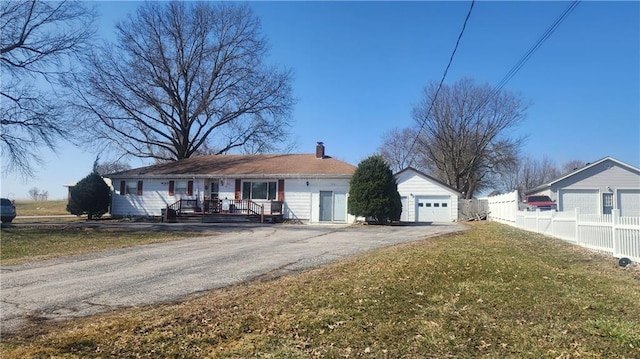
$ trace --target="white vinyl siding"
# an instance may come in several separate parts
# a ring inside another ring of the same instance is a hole
[[[617,192],[617,206],[620,210],[620,215],[627,217],[640,217],[640,189],[619,189]]]
[[[186,199],[195,199],[197,195],[203,193],[204,184],[200,181],[194,181],[194,196],[179,196],[181,197],[169,196],[168,190],[169,184],[169,180],[153,179],[143,179],[143,188],[142,195],[123,196],[115,195],[112,196],[112,203],[111,214],[118,217],[125,216],[160,216],[163,208],[176,202],[179,198]],[[126,180],[128,189],[128,183],[135,183],[137,192],[137,184],[139,180]],[[120,180],[115,181],[117,184]]]
[[[403,222],[407,222],[409,217],[408,214],[409,213],[408,206],[408,199],[405,195],[401,197],[402,211],[400,220]]]
[[[600,214],[601,212],[600,208],[599,191],[595,190],[579,190],[575,189],[567,190],[562,189],[559,194],[560,200],[560,211],[573,211],[578,207],[581,214]]]
[[[349,187],[349,178],[300,178],[300,179],[284,179],[284,218],[310,223],[319,223],[319,191],[331,191],[334,195],[333,223],[352,223],[356,218],[346,212]],[[144,179],[144,190],[142,196],[113,196],[112,215],[117,216],[160,216],[163,208],[176,202],[179,198],[168,195],[169,179]],[[211,179],[195,179],[193,185],[193,196],[181,196],[182,199],[196,199],[203,201],[205,193],[210,193]],[[235,199],[235,179],[228,177],[219,180],[218,193],[219,199]],[[248,179],[247,182],[277,183],[277,178],[268,178],[253,181]],[[270,204],[270,200],[260,200],[256,199],[255,202],[266,206]],[[179,177],[175,181],[183,181]],[[276,196],[278,191],[273,191]],[[117,179],[118,184],[121,179]],[[137,184],[137,180],[132,182]]]

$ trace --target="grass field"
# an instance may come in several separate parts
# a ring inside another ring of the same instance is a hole
[[[88,357],[280,358],[341,357],[389,358],[639,358],[640,354],[640,274],[637,267],[619,268],[612,257],[571,246],[560,241],[494,223],[474,223],[470,231],[375,251],[297,275],[217,290],[176,303],[125,310],[56,324],[44,323],[9,336],[3,334],[0,344],[2,358],[45,357],[83,358]]]
[[[70,214],[66,211],[66,206],[68,202],[66,200],[44,201],[32,201],[18,200],[15,202],[16,210],[18,216],[33,216],[56,215],[66,215]]]

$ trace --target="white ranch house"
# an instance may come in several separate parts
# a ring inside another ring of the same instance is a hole
[[[239,210],[256,214],[262,211],[264,215],[280,215],[283,219],[296,220],[308,223],[351,223],[356,219],[347,213],[349,183],[356,166],[325,155],[325,148],[322,142],[318,142],[315,154],[216,155],[196,157],[173,162],[154,165],[106,175],[113,183],[111,215],[115,217],[136,216],[160,216],[170,207],[200,213],[232,213]]]

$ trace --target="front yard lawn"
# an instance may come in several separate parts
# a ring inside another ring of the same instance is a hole
[[[375,251],[296,275],[217,290],[176,303],[124,310],[55,324],[45,323],[8,336],[3,333],[0,348],[3,358],[42,357],[214,357],[273,357],[278,358],[341,357],[390,358],[640,358],[640,272],[637,266],[623,269],[608,255],[590,252],[553,239],[494,223],[474,223],[469,231]]]
[[[136,230],[111,228],[101,229],[99,225],[93,226],[40,225],[31,227],[14,226],[2,228],[0,239],[0,265],[11,265],[31,261],[86,253],[137,245],[165,242],[181,238],[210,235],[214,232],[184,232],[180,233],[144,230]]]

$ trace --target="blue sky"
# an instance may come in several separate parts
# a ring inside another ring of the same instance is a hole
[[[412,125],[411,112],[426,85],[441,78],[471,2],[426,2],[250,2],[250,6],[261,20],[264,35],[269,39],[270,51],[268,62],[290,67],[295,71],[294,94],[298,101],[293,113],[292,139],[297,145],[295,152],[312,153],[318,140],[325,142],[327,154],[355,165],[376,151],[382,142],[382,134],[395,127],[402,128]],[[591,162],[609,155],[640,168],[640,2],[586,2],[580,3],[504,89],[521,95],[530,104],[526,120],[514,132],[514,136],[528,136],[521,153],[537,158],[547,156],[559,164],[574,159]],[[463,77],[473,78],[477,83],[497,84],[560,14],[569,6],[569,2],[480,2],[476,3],[445,82],[450,83]],[[37,178],[25,182],[13,174],[2,174],[1,197],[27,198],[29,187],[49,191],[50,199],[62,199],[67,194],[63,184],[75,182],[89,173],[96,153],[61,143],[57,154],[43,149],[42,157],[46,164],[37,171]],[[102,16],[99,23],[101,37],[113,37],[113,24],[141,4],[133,2],[100,2],[97,7]],[[134,160],[133,167],[145,164]]]

